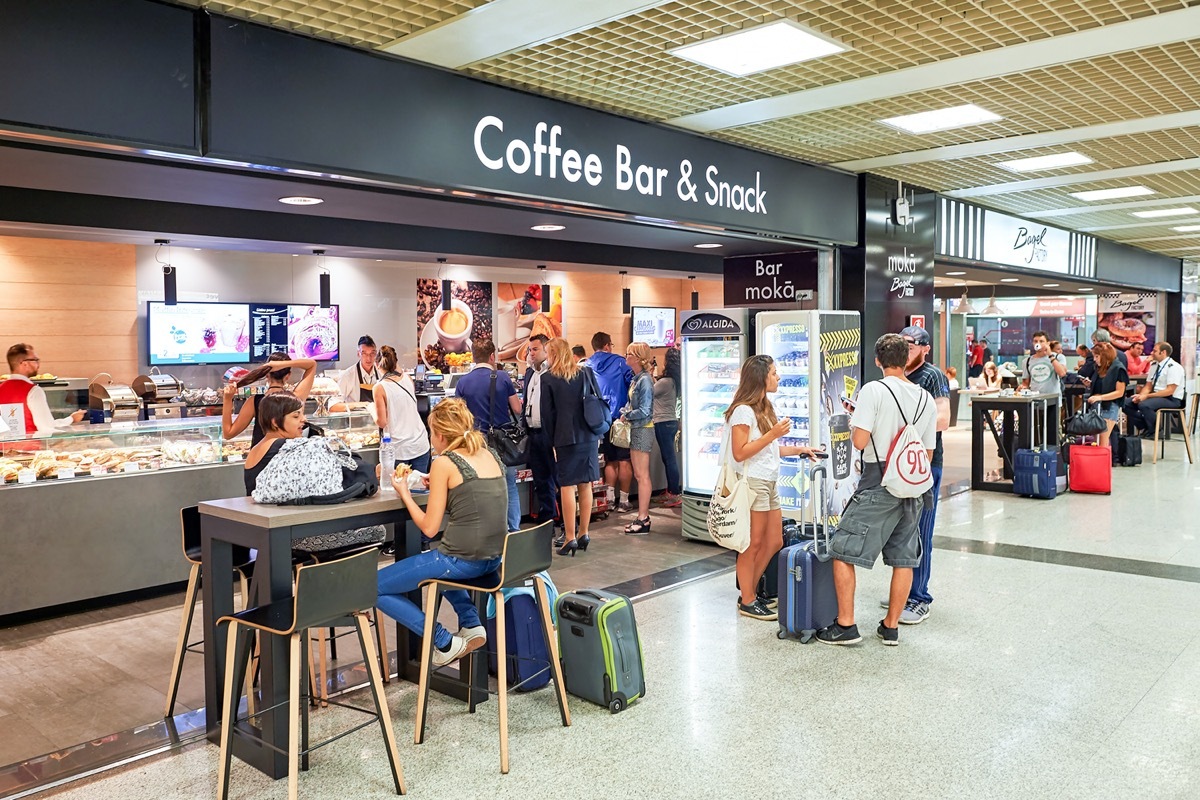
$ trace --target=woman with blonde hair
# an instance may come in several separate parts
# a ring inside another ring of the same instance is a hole
[[[1096,367],[1096,376],[1091,383],[1091,393],[1086,402],[1095,407],[1107,424],[1106,430],[1099,434],[1099,446],[1109,446],[1110,437],[1119,417],[1129,379],[1128,371],[1117,359],[1117,351],[1110,342],[1097,342],[1093,348]]]
[[[381,570],[378,575],[378,608],[419,636],[423,633],[424,615],[421,609],[406,596],[423,581],[434,577],[468,579],[480,577],[498,569],[507,529],[507,485],[505,468],[498,455],[488,447],[464,401],[456,398],[444,400],[432,409],[428,418],[432,448],[442,456],[433,460],[427,480],[429,495],[424,509],[413,500],[404,468],[390,480],[422,535],[429,540],[438,533],[444,517],[449,517],[441,541],[427,552],[414,555]],[[461,630],[452,635],[439,623],[435,627],[433,661],[438,667],[455,661],[486,644],[486,632],[468,592],[457,590],[443,593],[457,614]]]
[[[626,362],[635,375],[628,388],[628,403],[621,409],[620,417],[630,425],[630,455],[632,468],[638,485],[638,513],[635,521],[625,527],[624,533],[628,535],[645,535],[650,532],[651,524],[649,510],[653,487],[650,471],[650,457],[654,440],[653,419],[653,379],[650,370],[650,347],[645,342],[632,342],[626,350]]]
[[[598,395],[596,380],[589,367],[579,365],[573,355],[571,346],[565,339],[555,338],[546,343],[549,369],[542,375],[541,396],[541,418],[544,431],[548,431],[555,454],[556,474],[560,488],[560,507],[564,524],[564,537],[555,541],[559,554],[574,556],[578,549],[586,551],[591,540],[588,534],[592,503],[592,483],[600,478],[598,451],[600,437],[586,426],[583,409],[585,383]],[[578,536],[576,530],[576,514],[578,508]]]
[[[771,559],[782,547],[782,512],[777,488],[781,457],[801,455],[816,459],[817,451],[809,447],[779,444],[778,440],[788,435],[791,429],[791,419],[779,419],[768,394],[779,390],[779,377],[773,358],[760,353],[742,364],[739,384],[725,416],[730,453],[739,472],[743,472],[751,493],[750,546],[737,556],[735,567],[740,594],[738,610],[741,615],[764,620],[777,620],[777,611],[769,605],[770,599],[758,596],[757,587]]]

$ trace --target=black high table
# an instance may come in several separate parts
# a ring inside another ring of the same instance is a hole
[[[337,505],[293,506],[259,505],[247,496],[200,503],[202,545],[206,728],[209,740],[218,743],[223,695],[226,636],[216,634],[216,620],[235,612],[232,544],[258,549],[255,570],[258,606],[292,597],[293,587],[291,542],[299,538],[374,525],[392,525],[395,532],[396,560],[421,552],[422,540],[402,500],[392,490],[383,489],[374,497]],[[288,775],[287,757],[288,715],[286,706],[262,714],[262,728],[253,731],[281,753],[243,737],[233,736],[234,755],[275,779]],[[287,701],[289,657],[284,637],[265,637],[260,656],[261,708],[268,708]],[[435,671],[430,684],[431,688],[475,704],[487,700],[486,651],[481,648],[471,655],[471,686]],[[400,677],[415,682],[419,679],[420,638],[397,624],[397,670]],[[420,606],[421,599],[419,590],[408,596]],[[424,504],[426,495],[414,495],[418,503]]]
[[[1013,475],[1012,464],[1016,450],[1033,448],[1035,416],[1044,416],[1046,426],[1045,443],[1047,448],[1055,450],[1059,447],[1060,396],[1056,394],[1002,395],[975,395],[972,399],[972,440],[971,489],[1011,492]],[[989,431],[1001,452],[1003,481],[985,481],[984,458],[985,430]],[[1001,412],[1002,431],[997,430],[991,412]]]

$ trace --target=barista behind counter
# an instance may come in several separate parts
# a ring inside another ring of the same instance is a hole
[[[32,345],[25,343],[19,343],[10,347],[7,352],[8,367],[11,374],[8,379],[0,383],[0,405],[18,405],[23,407],[23,422],[26,434],[36,433],[48,435],[58,428],[80,422],[86,415],[86,410],[79,410],[67,417],[57,420],[53,418],[44,390],[29,379],[39,374],[41,363]],[[14,426],[9,423],[10,433]]]
[[[352,407],[362,407],[373,401],[373,388],[384,376],[376,364],[378,350],[374,339],[369,335],[362,335],[358,341],[358,361],[354,366],[344,370],[338,380],[340,401],[330,406],[330,412],[349,411]]]

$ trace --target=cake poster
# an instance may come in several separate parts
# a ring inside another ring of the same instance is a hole
[[[563,319],[562,286],[550,285],[550,304],[548,312],[542,312],[542,284],[498,283],[496,287],[496,339],[498,360],[524,362],[529,337],[539,333],[551,338],[561,338],[563,334]]]
[[[476,340],[493,340],[493,290],[491,282],[451,281],[451,305],[448,311],[442,308],[441,282],[433,278],[420,278],[417,282],[417,325],[418,347],[422,360],[428,367],[448,372],[452,368],[466,368],[472,364],[471,349]]]
[[[1127,351],[1135,344],[1143,344],[1143,353],[1148,354],[1153,347],[1156,340],[1156,316],[1157,294],[1121,294],[1117,295],[1103,295],[1098,298],[1098,327],[1108,331],[1113,345],[1119,350]]]

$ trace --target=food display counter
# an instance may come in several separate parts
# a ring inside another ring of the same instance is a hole
[[[179,509],[203,501],[244,495],[242,463],[250,446],[249,431],[231,441],[222,441],[220,417],[189,417],[98,425],[79,424],[58,430],[49,437],[32,437],[0,442],[0,499],[4,510],[0,541],[6,557],[0,571],[0,619],[68,603],[85,602],[112,595],[141,591],[186,580],[188,566],[181,555]],[[378,430],[368,412],[356,411],[311,418],[313,422],[362,453],[368,462],[377,463]]]

